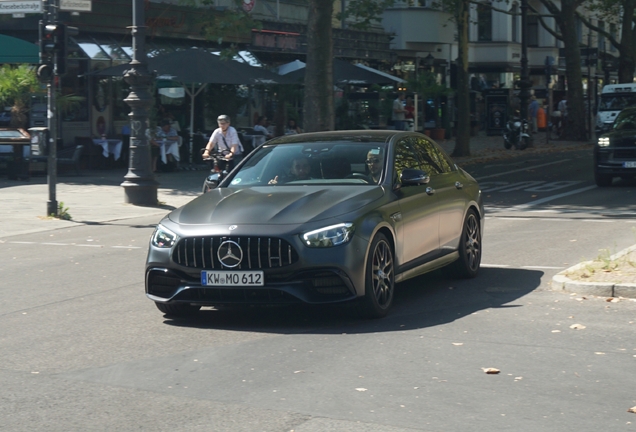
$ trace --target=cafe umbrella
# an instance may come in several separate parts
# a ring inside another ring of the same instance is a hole
[[[209,84],[257,85],[280,84],[295,84],[294,80],[269,71],[261,67],[255,67],[238,61],[223,59],[218,55],[202,49],[193,48],[159,55],[155,57],[148,58],[148,70],[155,72],[158,79],[170,80],[179,83],[190,97],[191,104],[190,115],[190,137],[189,144],[190,163],[192,160],[194,117],[194,102],[196,97]],[[121,64],[86,74],[93,76],[122,76],[130,68],[130,64]]]

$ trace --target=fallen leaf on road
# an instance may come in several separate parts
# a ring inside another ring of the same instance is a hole
[[[462,343],[452,343],[453,345],[457,346],[461,346],[464,344]]]
[[[580,330],[585,328],[587,327],[581,324],[574,324],[570,326],[570,329]]]
[[[499,374],[500,372],[501,371],[495,368],[482,368],[483,371],[487,374]]]
[[[559,333],[562,331],[558,330],[552,330],[552,333]]]
[[[356,388],[355,390],[360,392],[364,392],[368,390],[365,388]]]
[[[603,352],[595,352],[595,354],[600,355],[605,355],[605,353]]]
[[[636,413],[636,406],[633,407],[627,410],[628,412],[632,413]]]

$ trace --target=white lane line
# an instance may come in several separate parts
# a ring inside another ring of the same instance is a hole
[[[54,243],[50,242],[52,243],[46,242],[48,243],[40,243],[41,245],[45,245],[62,246],[68,246],[68,244],[58,243]]]
[[[112,248],[129,249],[141,249],[141,247],[135,246],[112,246]]]
[[[34,244],[41,245],[64,246],[90,247],[93,248],[104,248],[106,247],[118,249],[141,249],[144,247],[136,246],[109,246],[90,244],[70,244],[60,243],[44,242],[40,243],[36,242],[12,241],[6,243],[13,244],[23,244],[30,245]]]
[[[101,248],[104,246],[100,245],[86,244],[76,244],[75,246],[84,247],[88,247]]]
[[[523,204],[517,205],[511,208],[517,210],[523,210],[539,204],[541,204],[560,198],[576,194],[597,188],[596,184],[591,186],[588,186],[559,194],[550,196],[540,199]]]
[[[520,268],[529,269],[554,269],[558,270],[563,269],[566,267],[548,266],[523,266]]]
[[[565,160],[555,161],[549,163],[526,167],[518,169],[500,173],[490,175],[481,177],[475,177],[476,181],[481,181],[485,179],[497,177],[505,175],[510,174],[521,172],[534,169],[561,163],[568,162],[571,160],[569,159],[563,159]]]
[[[19,244],[36,244],[36,242],[17,241],[10,241],[6,243]]]
[[[611,220],[595,219],[581,219],[581,221],[588,222],[592,222],[609,223],[616,222],[615,220]]]
[[[479,265],[483,268],[511,268],[532,269],[539,269],[558,270],[563,269],[566,267],[546,266],[523,266],[517,267],[509,265],[489,264],[483,264]]]

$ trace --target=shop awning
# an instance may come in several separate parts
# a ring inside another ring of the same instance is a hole
[[[32,43],[16,38],[4,35],[0,35],[0,64],[11,63],[24,63],[35,64],[39,63],[39,47]]]

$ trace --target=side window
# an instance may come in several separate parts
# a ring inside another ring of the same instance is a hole
[[[414,147],[414,151],[420,161],[420,169],[430,176],[433,176],[444,172],[439,162],[437,155],[432,151],[433,147],[429,141],[423,138],[417,138]]]
[[[397,144],[395,149],[394,172],[397,180],[400,178],[401,174],[404,169],[421,169],[420,162],[418,157],[415,152],[414,143],[414,139],[411,137],[400,140]]]

